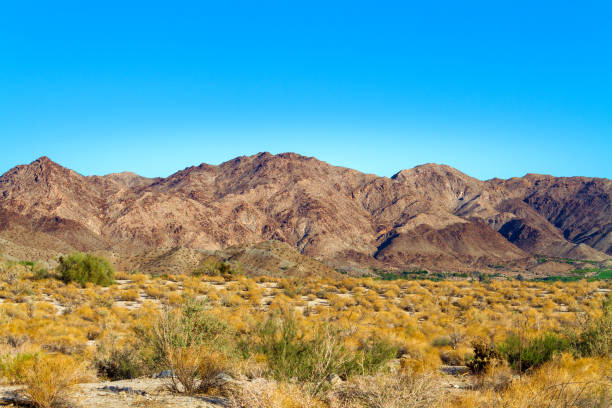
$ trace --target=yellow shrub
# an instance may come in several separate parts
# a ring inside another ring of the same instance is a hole
[[[159,287],[150,285],[152,286],[147,286],[144,290],[147,295],[153,298],[157,299],[161,299],[166,297],[166,294]]]
[[[170,387],[173,391],[182,393],[191,394],[199,392],[204,392],[208,393],[218,386],[218,375],[227,370],[229,366],[225,355],[204,346],[191,346],[187,347],[169,347],[166,351],[166,358],[170,367],[175,374],[170,380]]]
[[[138,290],[134,289],[128,289],[121,291],[119,294],[119,299],[123,301],[134,301],[138,300],[139,296],[139,294]]]
[[[87,381],[91,377],[85,369],[83,364],[78,362],[72,358],[61,354],[55,355],[43,355],[39,354],[28,360],[24,360],[20,366],[15,369],[15,381],[25,385],[24,393],[34,406],[41,408],[50,408],[55,407],[63,403],[70,394],[70,387],[81,382]]]
[[[148,278],[147,275],[141,274],[133,274],[127,279],[131,279],[135,284],[137,284],[141,285],[145,283]]]
[[[272,381],[267,382],[247,383],[239,385],[233,384],[228,384],[224,390],[229,400],[229,408],[323,408],[326,406],[319,400],[311,396],[298,385],[294,384],[277,383]]]
[[[170,294],[168,297],[168,303],[172,305],[179,305],[183,303],[183,298],[181,294],[177,293],[170,293]]]
[[[413,343],[413,348],[409,350],[408,354],[402,357],[400,364],[402,371],[409,372],[418,373],[435,370],[442,364],[438,353],[436,349],[425,344],[420,345],[420,347]]]

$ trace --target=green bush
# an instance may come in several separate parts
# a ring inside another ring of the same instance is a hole
[[[170,309],[163,313],[154,323],[152,327],[142,328],[138,327],[135,329],[137,338],[142,342],[139,347],[142,351],[142,357],[149,369],[168,369],[168,350],[201,346],[206,345],[212,349],[232,354],[232,332],[228,325],[207,312],[207,306],[205,302],[189,299],[180,308]]]
[[[305,334],[300,331],[295,317],[287,311],[269,317],[265,323],[261,326],[258,334],[259,338],[258,351],[266,355],[271,374],[278,380],[296,379],[303,382],[313,382],[322,380],[332,373],[338,374],[343,372],[348,355],[347,351],[339,340],[339,334],[328,326],[320,327],[311,339],[306,339]],[[323,355],[327,353],[327,359]]]
[[[374,336],[360,346],[358,350],[351,351],[344,346],[344,335],[342,330],[327,323],[323,324],[316,328],[312,336],[306,336],[298,327],[298,323],[291,311],[284,311],[270,316],[266,322],[260,327],[256,351],[266,355],[270,372],[275,379],[282,381],[298,380],[309,384],[312,393],[316,394],[323,390],[329,377],[334,374],[345,379],[354,374],[371,374],[377,371],[386,363],[397,355],[398,348],[386,340]]]
[[[218,375],[231,368],[227,361],[234,356],[233,342],[234,334],[227,325],[207,312],[205,303],[193,300],[189,300],[180,308],[168,310],[159,317],[150,328],[143,328],[137,329],[137,337],[143,340],[140,345],[142,360],[147,368],[151,370],[169,370],[174,374],[170,377],[168,386],[175,392],[190,394],[201,392],[207,392],[218,385],[217,381]]]
[[[107,260],[92,255],[76,252],[66,257],[60,257],[57,272],[59,273],[61,280],[67,283],[72,282],[76,282],[83,286],[89,282],[104,286],[108,286],[114,282],[114,270]]]
[[[517,335],[510,336],[502,343],[497,347],[501,355],[516,370],[523,372],[533,367],[537,367],[548,361],[557,353],[569,350],[570,346],[568,340],[554,333],[548,333],[541,336],[526,340]]]
[[[374,336],[369,339],[361,346],[357,352],[357,358],[351,360],[358,363],[357,368],[358,373],[363,375],[375,373],[384,367],[387,362],[397,357],[399,348],[386,339]],[[354,368],[352,372],[356,371]]]
[[[49,278],[50,275],[48,269],[38,265],[33,268],[34,279],[39,280],[45,279]]]

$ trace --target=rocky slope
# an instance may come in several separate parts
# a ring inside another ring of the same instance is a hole
[[[505,180],[479,181],[445,165],[427,164],[399,172],[390,179],[330,165],[312,158],[290,153],[275,155],[263,153],[249,157],[240,157],[216,166],[204,164],[184,169],[166,178],[149,179],[130,173],[85,177],[44,157],[29,164],[15,167],[0,177],[0,251],[23,258],[30,247],[33,254],[66,252],[72,250],[104,250],[127,256],[152,249],[182,247],[213,250],[271,240],[283,241],[302,253],[335,265],[345,264],[402,267],[419,266],[442,269],[463,269],[502,263],[519,263],[535,254],[597,260],[609,258],[612,253],[612,180],[579,177],[567,178],[533,175]]]

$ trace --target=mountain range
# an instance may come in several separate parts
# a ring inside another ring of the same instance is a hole
[[[216,166],[205,164],[186,168],[165,178],[147,178],[128,172],[97,176],[83,176],[43,156],[29,164],[16,166],[0,177],[0,251],[13,257],[42,259],[75,250],[108,252],[119,258],[162,249],[183,248],[206,251],[223,250],[273,240],[284,242],[298,252],[335,267],[428,268],[435,270],[466,270],[504,265],[528,266],[535,255],[601,261],[612,258],[612,181],[604,178],[565,177],[531,174],[519,178],[479,180],[446,165],[426,164],[402,171],[389,178],[359,172],[293,153],[277,154],[261,153],[251,156],[241,156]]]

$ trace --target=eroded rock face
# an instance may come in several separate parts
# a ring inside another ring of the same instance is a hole
[[[204,164],[184,169],[166,178],[149,179],[130,173],[85,177],[43,157],[29,164],[15,167],[0,177],[0,237],[22,247],[64,251],[68,248],[83,250],[109,250],[126,254],[147,248],[181,246],[206,249],[217,249],[274,239],[285,242],[304,254],[333,262],[380,263],[399,267],[413,263],[442,266],[473,265],[521,259],[535,253],[557,256],[579,255],[591,259],[601,259],[612,254],[612,180],[578,177],[568,178],[534,175],[504,180],[479,181],[448,166],[429,164],[401,171],[391,178],[365,174],[292,153],[274,155],[262,153],[248,157],[240,157],[216,166]]]

